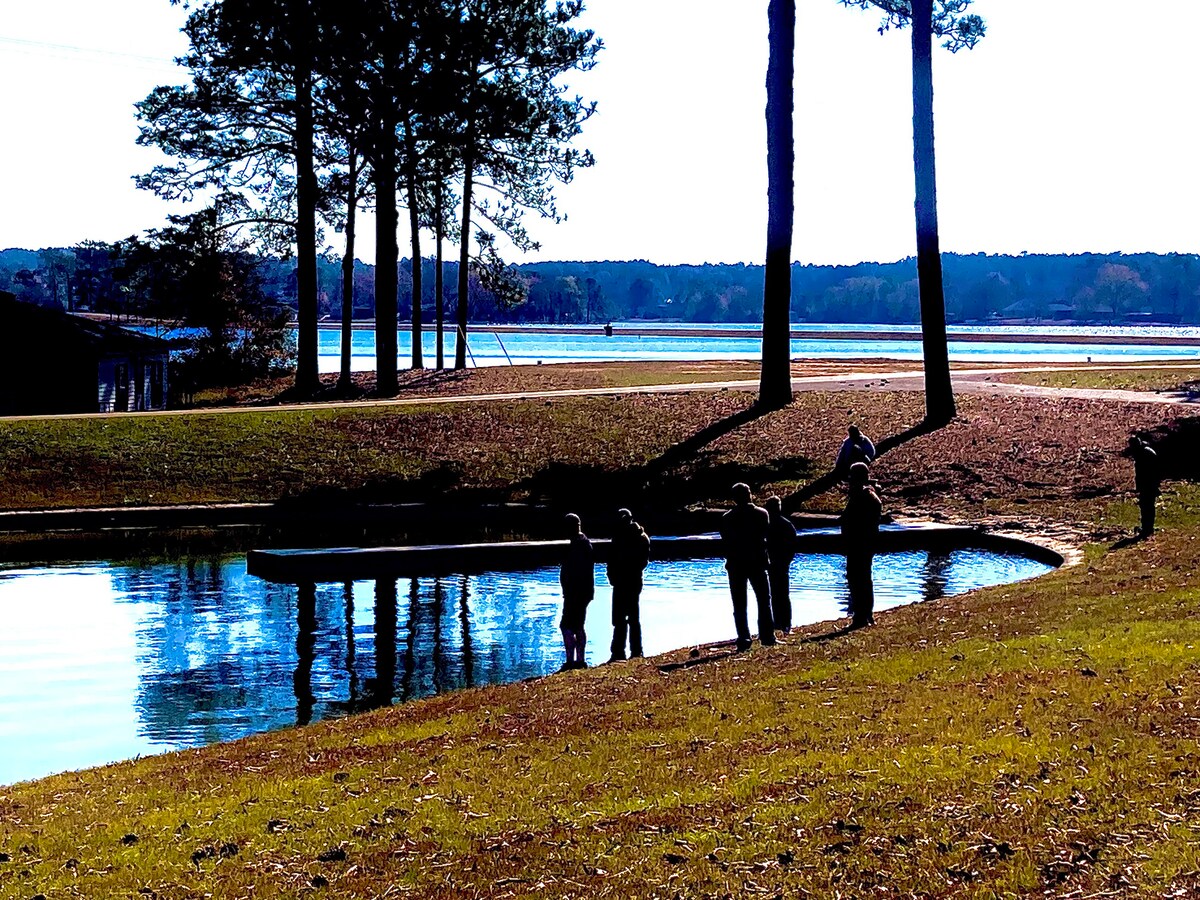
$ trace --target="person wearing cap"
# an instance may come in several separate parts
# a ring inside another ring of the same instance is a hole
[[[769,530],[769,518],[766,510],[753,504],[751,491],[748,485],[740,483],[733,485],[732,492],[735,505],[721,517],[720,529],[732,599],[738,651],[750,649],[751,641],[747,617],[748,583],[754,592],[758,609],[759,640],[762,645],[769,646],[775,643],[769,582],[767,573],[768,563],[767,541]]]
[[[845,547],[847,583],[850,595],[851,627],[858,628],[874,624],[873,611],[874,601],[872,565],[877,543],[882,508],[881,501],[869,483],[869,469],[866,463],[856,462],[850,465],[848,472],[848,494],[840,524]]]
[[[764,505],[769,517],[768,548],[768,575],[774,628],[786,634],[790,631],[792,617],[789,574],[792,562],[796,554],[797,532],[789,518],[783,514],[781,499],[777,496],[770,496]]]
[[[563,595],[563,609],[560,624],[566,657],[562,670],[586,668],[585,655],[586,635],[584,626],[587,608],[594,596],[594,576],[593,549],[590,541],[582,531],[581,520],[578,515],[571,513],[564,518],[569,540],[568,547],[560,567],[560,583]]]
[[[1157,499],[1160,493],[1161,472],[1157,453],[1150,444],[1138,435],[1132,435],[1129,445],[1129,453],[1133,458],[1135,470],[1135,487],[1138,495],[1140,516],[1139,536],[1145,537],[1152,535],[1155,529]]]
[[[851,465],[856,462],[860,462],[870,465],[876,459],[877,453],[876,449],[870,438],[863,434],[857,425],[852,424],[848,428],[848,437],[843,441],[836,458],[835,469],[845,479]]]
[[[617,512],[618,523],[611,540],[606,574],[612,587],[612,619],[614,631],[611,646],[610,663],[626,659],[626,639],[628,634],[629,657],[637,658],[643,655],[639,605],[643,582],[643,573],[648,564],[650,552],[650,539],[640,524],[635,521],[630,510],[623,508]]]

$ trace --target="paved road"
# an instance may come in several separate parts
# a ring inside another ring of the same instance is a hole
[[[84,413],[63,415],[10,417],[1,421],[82,419],[161,416],[228,415],[295,410],[322,410],[403,407],[525,400],[548,400],[581,397],[726,390],[757,391],[759,379],[612,387],[522,391],[505,393],[428,396],[247,407],[221,407],[128,413]],[[1062,366],[1048,365],[956,370],[952,373],[955,390],[962,393],[997,394],[1161,404],[1200,405],[1200,399],[1180,392],[1148,392],[1075,388],[1056,388],[1000,382],[995,378],[1006,374],[1139,370],[1199,369],[1200,363],[1194,364]],[[921,390],[924,376],[918,371],[895,371],[794,377],[794,391],[887,390]]]

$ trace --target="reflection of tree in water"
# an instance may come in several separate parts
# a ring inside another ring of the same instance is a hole
[[[268,584],[246,575],[242,559],[181,562],[115,571],[114,586],[142,611],[142,623],[137,633],[141,674],[136,702],[145,737],[178,745],[194,745],[233,738],[312,717],[312,705],[321,690],[297,690],[314,679],[324,684],[331,642],[320,627],[339,606],[324,588],[316,590],[309,610],[301,617],[295,588]],[[298,626],[304,620],[306,635]]]
[[[396,580],[296,587],[273,585],[247,575],[241,559],[184,562],[118,570],[115,586],[144,610],[138,636],[141,674],[137,703],[143,733],[153,740],[183,746],[226,740],[257,732],[481,683],[509,681],[553,670],[561,660],[556,621],[559,603],[556,570],[407,580],[404,601]]]
[[[345,667],[348,678],[348,702],[351,708],[355,708],[360,702],[359,687],[359,681],[356,668],[356,645],[354,623],[354,617],[355,607],[352,582],[346,582],[343,586],[343,595],[345,607],[345,640],[346,644]]]
[[[310,582],[297,587],[297,628],[296,647],[297,661],[293,677],[293,690],[296,700],[296,721],[298,725],[308,724],[312,719],[313,708],[316,700],[312,690],[312,669],[314,661],[317,625],[316,610],[316,586]]]

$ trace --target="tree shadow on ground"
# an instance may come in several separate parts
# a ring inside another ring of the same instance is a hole
[[[1149,442],[1156,452],[1161,473],[1165,479],[1200,481],[1200,417],[1180,418],[1141,434]],[[1131,456],[1127,448],[1122,455]]]
[[[514,492],[528,495],[531,501],[551,504],[568,504],[577,509],[601,509],[622,505],[645,509],[678,510],[696,502],[726,495],[733,484],[742,480],[755,488],[772,482],[797,480],[811,475],[814,462],[803,456],[784,457],[753,465],[732,461],[717,461],[717,454],[708,449],[715,441],[776,410],[755,404],[711,423],[642,464],[613,471],[600,466],[552,462],[533,475],[514,486]]]

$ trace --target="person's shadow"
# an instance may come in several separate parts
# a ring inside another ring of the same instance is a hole
[[[1139,532],[1118,540],[1109,547],[1109,551],[1113,551],[1123,549],[1141,542],[1149,536]]]

